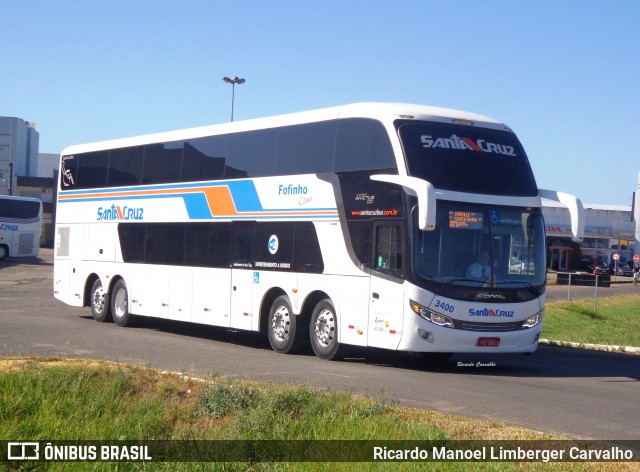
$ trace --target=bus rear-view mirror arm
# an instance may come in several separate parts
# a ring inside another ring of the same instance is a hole
[[[584,237],[584,232],[585,222],[583,205],[577,197],[564,193],[552,190],[539,189],[539,194],[541,198],[543,198],[561,203],[566,206],[569,210],[571,221],[572,240],[575,242],[581,242]]]
[[[407,176],[382,174],[370,176],[371,180],[390,183],[401,186],[407,194],[417,197],[418,201],[418,223],[420,230],[427,231],[431,231],[435,229],[436,217],[436,204],[435,189],[431,183],[419,178]]]

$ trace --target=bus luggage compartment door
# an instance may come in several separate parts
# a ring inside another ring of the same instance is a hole
[[[233,268],[231,272],[231,327],[239,329],[251,330],[253,314],[252,312],[253,306],[253,285],[259,283],[259,272],[247,269],[237,269]]]

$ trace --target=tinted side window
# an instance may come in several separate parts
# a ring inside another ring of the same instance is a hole
[[[372,237],[373,225],[371,220],[365,221],[354,221],[352,220],[347,222],[348,230],[353,251],[356,257],[363,267],[371,267],[372,241]]]
[[[146,224],[123,223],[118,225],[118,230],[122,255],[124,262],[130,262],[134,263],[139,262],[144,262],[145,252]]]
[[[225,136],[213,136],[209,137],[199,138],[186,141],[184,147],[184,153],[181,180],[186,182],[190,181],[213,180],[224,178],[225,158],[227,139]]]
[[[166,183],[178,181],[181,169],[183,142],[173,142],[162,144],[153,144],[145,146],[144,151],[144,160],[141,184],[147,184]]]
[[[237,172],[242,173],[249,177],[256,177],[273,175],[275,165],[277,138],[277,129],[263,130],[239,133],[229,135],[229,145],[227,153],[227,173],[224,177],[238,177]]]
[[[276,175],[283,175],[330,172],[332,170],[336,128],[336,120],[323,122],[284,127],[279,130],[278,153],[275,170]]]
[[[109,167],[107,178],[107,186],[121,186],[136,185],[140,183],[142,168],[143,146],[115,149],[110,152]]]
[[[384,127],[380,122],[368,119],[357,118],[338,120],[338,126],[334,166],[334,171],[348,171],[372,169],[396,169],[397,167],[388,135]]]
[[[193,224],[187,224],[185,255],[185,265],[192,266],[222,268],[228,268],[230,262],[229,245],[230,247],[231,225],[228,223],[197,223]]]
[[[108,151],[100,151],[80,155],[75,157],[79,160],[78,167],[76,188],[82,189],[89,188],[98,188],[105,187],[107,179]]]
[[[295,224],[293,264],[292,269],[297,272],[301,272],[322,273],[324,268],[323,260],[318,238],[314,225],[310,222],[299,222]]]
[[[251,251],[254,239],[255,221],[238,221],[232,223],[232,230],[231,259],[231,264],[233,267],[244,268],[248,268],[253,267],[251,256]]]
[[[162,223],[157,224],[147,224],[145,262],[152,264],[182,265],[184,260],[185,225],[180,224]]]

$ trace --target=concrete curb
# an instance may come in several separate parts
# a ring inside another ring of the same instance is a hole
[[[540,339],[538,343],[554,346],[574,348],[589,350],[624,353],[640,354],[640,347],[594,344],[587,343],[567,342],[544,339]]]

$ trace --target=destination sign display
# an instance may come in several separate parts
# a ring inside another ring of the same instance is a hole
[[[483,212],[458,211],[454,210],[449,210],[449,227],[457,229],[467,229],[482,230],[484,223],[484,216]]]

